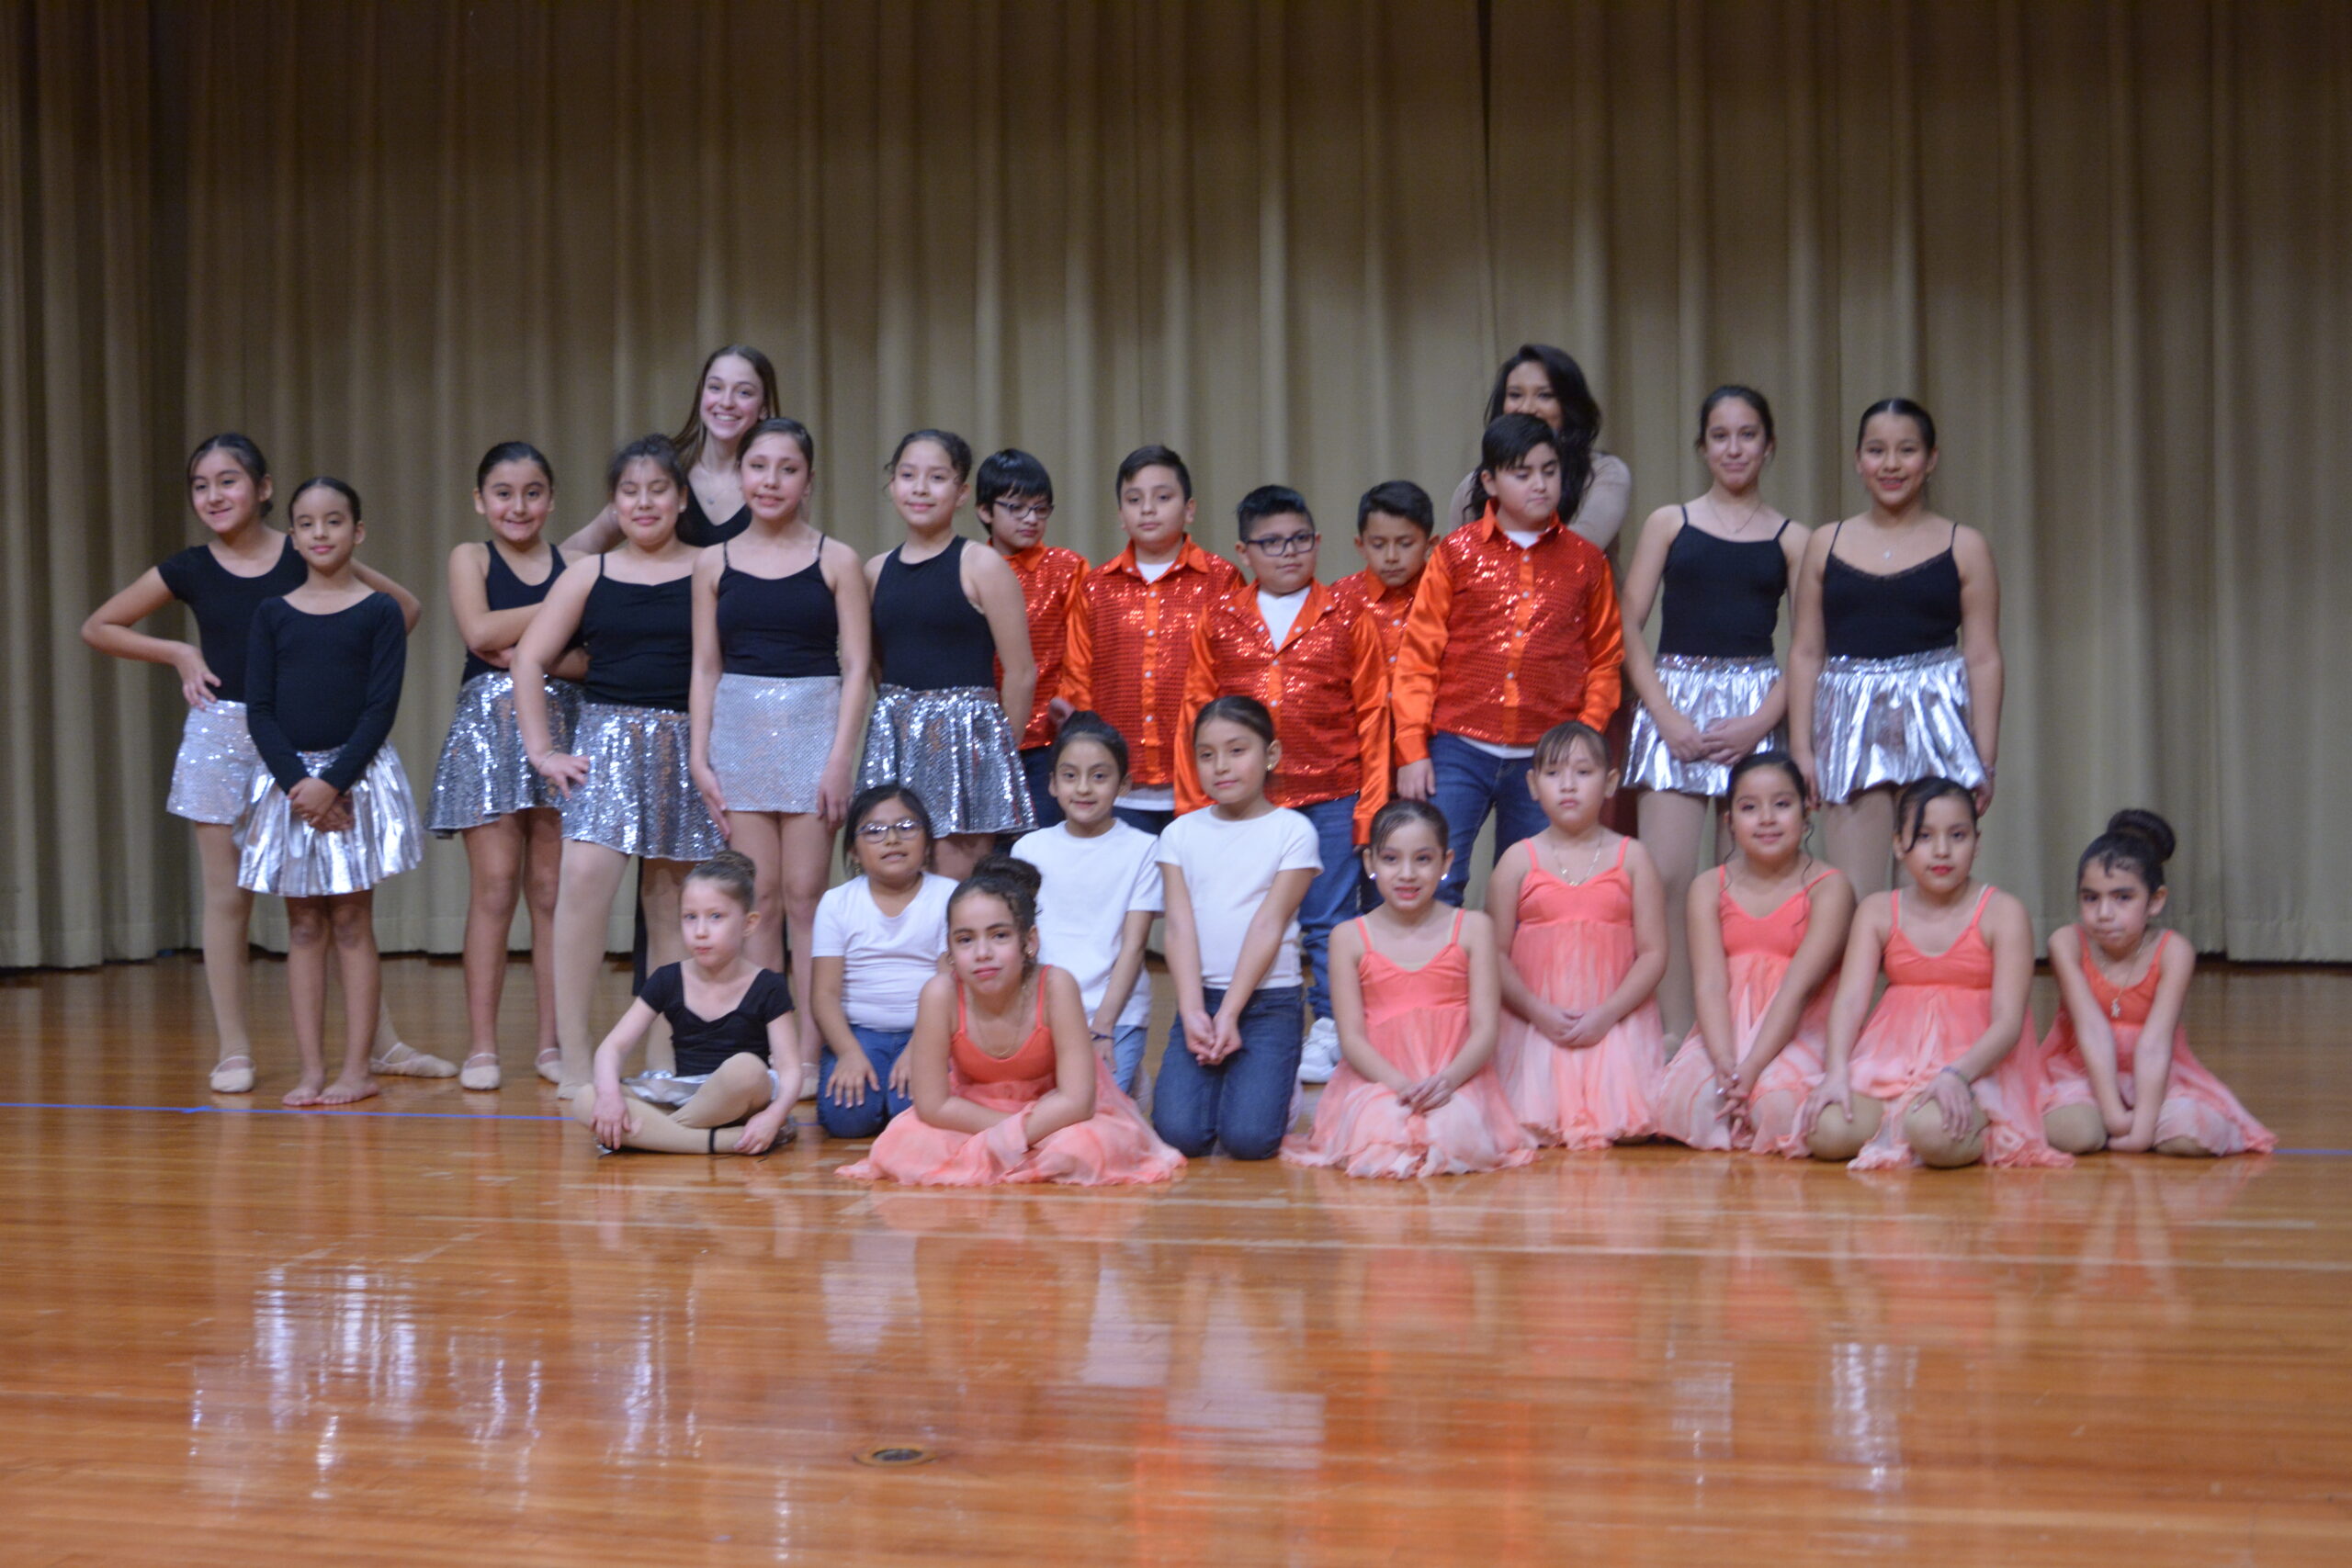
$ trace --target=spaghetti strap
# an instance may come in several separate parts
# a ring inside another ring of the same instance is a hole
[[[1035,1026],[1042,1029],[1046,1024],[1046,976],[1050,966],[1040,964],[1035,974]]]
[[[1982,889],[1970,920],[1968,931],[1976,931],[1991,897],[1996,890],[1992,886],[1988,885]]]
[[[1366,919],[1360,916],[1353,919],[1352,923],[1357,929],[1359,937],[1363,945],[1365,953],[1369,954],[1377,954],[1378,951],[1372,937]]]
[[[1785,533],[1786,529],[1793,520],[1785,516],[1772,536],[1773,541],[1777,542]]]
[[[1459,945],[1459,935],[1464,917],[1464,911],[1457,909],[1453,919],[1447,945],[1451,947]]]
[[[720,544],[723,569],[731,569],[731,558],[729,554],[728,541],[722,540]]]
[[[1948,536],[1947,548],[1946,554],[1951,553],[1955,547],[1958,525],[1956,521],[1951,521],[1951,531]]]
[[[601,580],[605,574],[606,553],[601,552],[597,555],[598,564],[598,575]]]

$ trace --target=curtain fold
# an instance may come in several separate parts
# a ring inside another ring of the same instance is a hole
[[[2352,958],[2352,834],[2333,797],[2351,759],[2337,647],[2351,547],[2331,507],[2346,491],[2351,16],[2323,0],[2177,0],[2039,7],[2021,0],[889,0],[639,1],[0,2],[0,637],[10,768],[0,770],[0,964],[137,957],[192,938],[192,849],[160,807],[180,712],[166,674],[91,655],[74,631],[104,594],[197,536],[175,478],[179,454],[213,429],[247,430],[291,481],[337,472],[367,497],[369,558],[426,599],[395,739],[421,786],[436,754],[462,658],[441,586],[448,547],[480,533],[468,493],[479,453],[519,435],[555,457],[560,532],[597,511],[604,459],[620,439],[681,423],[703,355],[731,339],[763,346],[819,441],[818,516],[863,549],[893,540],[880,464],[903,430],[933,423],[1039,454],[1059,485],[1058,535],[1100,559],[1118,545],[1108,476],[1126,448],[1165,439],[1193,460],[1204,541],[1228,547],[1232,502],[1260,481],[1300,485],[1323,519],[1326,575],[1351,570],[1354,498],[1379,479],[1414,478],[1442,499],[1470,462],[1491,367],[1521,340],[1559,342],[1587,366],[1644,513],[1702,489],[1690,426],[1708,386],[1747,379],[1773,397],[1781,437],[1769,493],[1808,522],[1856,510],[1851,420],[1875,396],[1918,395],[1943,425],[1938,504],[1991,536],[2003,573],[2010,693],[1987,869],[2051,923],[2069,918],[2074,855],[2116,806],[2153,804],[2182,829],[2174,915],[2200,946],[2250,958]],[[457,949],[467,867],[450,844],[379,900],[387,948]]]

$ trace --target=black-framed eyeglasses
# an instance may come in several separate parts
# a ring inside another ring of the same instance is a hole
[[[1036,502],[1022,503],[1001,499],[994,504],[994,509],[1001,517],[1019,522],[1045,522],[1050,520],[1055,509],[1054,503],[1049,502]]]
[[[1245,548],[1252,548],[1275,558],[1283,558],[1304,553],[1311,549],[1318,540],[1319,534],[1310,531],[1279,536],[1260,536],[1243,542]]]
[[[890,839],[920,836],[923,830],[921,823],[910,818],[904,818],[891,822],[866,822],[856,829],[858,838],[868,842],[878,843]]]

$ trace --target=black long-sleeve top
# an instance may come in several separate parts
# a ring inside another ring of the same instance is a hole
[[[254,610],[245,671],[249,729],[256,750],[281,788],[289,791],[311,773],[299,753],[334,750],[336,755],[318,775],[340,793],[352,788],[388,738],[396,714],[404,674],[407,628],[397,601],[379,592],[344,610],[328,614],[304,613],[282,599],[266,601]]]

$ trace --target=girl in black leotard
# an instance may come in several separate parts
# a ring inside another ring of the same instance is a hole
[[[308,570],[285,536],[265,525],[272,502],[266,459],[245,435],[226,432],[201,442],[189,460],[186,475],[190,503],[212,538],[165,558],[94,611],[81,629],[88,645],[112,656],[173,666],[189,708],[173,773],[166,810],[194,825],[205,897],[200,943],[220,1053],[209,1081],[215,1093],[249,1093],[255,1077],[247,1026],[246,998],[252,895],[238,886],[238,829],[262,764],[248,734],[244,699],[245,663],[252,616],[259,604],[303,584]],[[379,1020],[376,1070],[447,1077],[456,1066],[400,1044],[387,1016]],[[193,643],[155,637],[132,628],[175,600],[187,604],[198,635]],[[369,568],[357,567],[361,581],[393,598],[412,631],[422,611],[412,592]]]
[[[690,413],[683,426],[670,438],[687,476],[676,533],[683,543],[697,548],[724,542],[742,533],[751,524],[752,513],[745,504],[736,472],[741,445],[754,423],[780,413],[777,377],[770,360],[761,350],[745,344],[730,344],[716,350],[706,359]],[[591,523],[560,544],[567,558],[605,552],[621,542],[624,532],[617,512],[608,504]]]
[[[690,778],[688,705],[692,656],[691,576],[697,553],[676,537],[686,473],[667,438],[650,434],[620,449],[609,469],[610,491],[627,536],[623,547],[568,565],[514,651],[514,672],[517,713],[528,754],[561,798],[564,842],[555,917],[557,1032],[562,1057],[560,1085],[568,1092],[587,1081],[592,1046],[590,1009],[613,897],[630,856],[642,857],[639,883],[651,965],[673,962],[682,955],[678,898],[686,869],[723,848],[723,837]],[[542,679],[578,632],[589,659],[576,737],[570,752],[556,750]]]
[[[1713,480],[1705,495],[1683,506],[1658,509],[1645,523],[1621,591],[1627,682],[1640,702],[1631,729],[1623,787],[1638,791],[1639,836],[1656,862],[1668,902],[1668,964],[1657,996],[1668,1040],[1683,1039],[1692,1023],[1691,986],[1682,915],[1686,894],[1703,861],[1712,864],[1710,817],[1728,793],[1729,766],[1744,755],[1779,743],[1788,699],[1773,645],[1780,608],[1802,563],[1808,533],[1763,499],[1758,483],[1774,450],[1771,411],[1762,393],[1725,385],[1702,401],[1697,446]],[[1663,616],[1655,658],[1642,630],[1663,586]]]
[[[1925,489],[1938,457],[1933,421],[1918,404],[1898,397],[1872,405],[1861,419],[1856,466],[1872,498],[1869,511],[1814,535],[1800,578],[1790,662],[1791,749],[1821,806],[1825,854],[1865,897],[1893,884],[1895,793],[1905,784],[1933,775],[1954,779],[1973,791],[1980,813],[1991,806],[2003,690],[1996,573],[1983,536],[1930,511]]]
[[[831,861],[831,837],[852,795],[870,691],[871,645],[867,584],[854,548],[817,530],[807,518],[806,500],[814,477],[814,439],[797,421],[779,418],[761,422],[741,445],[741,480],[753,521],[745,534],[702,553],[694,578],[695,661],[690,700],[694,777],[710,811],[728,824],[729,841],[755,868],[757,901],[769,915],[751,930],[752,960],[783,974],[788,953],[795,993],[809,996],[809,945],[817,903],[825,889]],[[803,1020],[798,1030],[812,1086],[820,1041],[812,1021]]]
[[[487,1090],[500,1087],[496,1021],[507,966],[509,932],[518,899],[527,890],[537,1012],[537,1071],[552,1082],[559,1075],[553,1005],[553,920],[562,836],[555,793],[528,761],[516,716],[511,666],[514,649],[564,566],[563,556],[542,538],[555,489],[546,457],[525,442],[506,442],[491,449],[478,467],[475,509],[490,523],[491,539],[458,545],[448,559],[450,605],[469,650],[455,712],[435,773],[426,823],[436,837],[465,836],[471,891],[463,948],[470,1049],[459,1077],[464,1088]],[[585,653],[573,649],[543,683],[555,745],[569,750],[578,712]]]
[[[953,533],[955,514],[968,493],[973,457],[967,443],[951,433],[924,429],[902,437],[889,466],[891,498],[907,528],[904,544],[866,562],[880,685],[860,769],[861,788],[897,782],[919,793],[934,821],[936,871],[957,880],[968,874],[1001,833],[1028,830],[1035,822],[1016,747],[1031,707],[1035,669],[1021,582],[1001,557]]]

